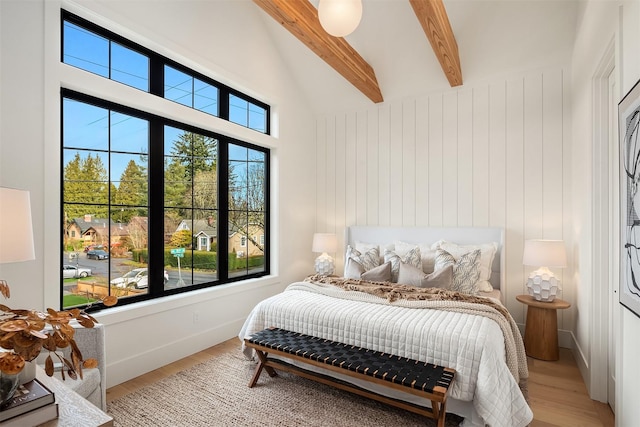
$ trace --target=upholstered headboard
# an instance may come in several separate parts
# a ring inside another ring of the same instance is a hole
[[[345,245],[351,245],[355,247],[356,242],[384,244],[396,241],[419,244],[431,244],[442,239],[461,245],[479,244],[495,242],[499,245],[492,265],[492,271],[490,282],[494,289],[500,289],[504,279],[504,256],[503,252],[504,236],[504,229],[500,228],[480,227],[388,227],[366,226],[352,226],[346,228]]]

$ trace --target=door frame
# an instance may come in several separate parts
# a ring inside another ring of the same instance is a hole
[[[615,218],[619,218],[619,206],[610,206],[609,198],[613,183],[618,182],[619,162],[617,149],[611,151],[609,146],[610,128],[610,99],[619,99],[618,93],[610,97],[610,85],[609,76],[616,71],[615,36],[609,43],[595,71],[593,79],[593,95],[592,188],[592,213],[593,217],[592,230],[593,241],[592,248],[592,260],[593,276],[591,294],[592,315],[590,328],[591,342],[589,392],[592,399],[608,403],[610,297],[610,288],[609,284],[619,265],[619,254],[617,246],[612,248],[611,236],[617,236],[619,241],[619,229],[615,228]]]

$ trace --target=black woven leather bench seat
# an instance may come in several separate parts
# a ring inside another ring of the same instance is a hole
[[[377,351],[276,328],[270,328],[253,334],[245,340],[246,345],[255,349],[260,359],[260,363],[249,385],[253,388],[263,368],[272,376],[276,375],[274,367],[327,383],[326,376],[321,380],[309,372],[303,374],[290,365],[285,365],[272,358],[267,357],[268,353],[314,365],[362,379],[425,397],[432,401],[432,409],[423,407],[419,408],[409,404],[401,405],[398,401],[362,390],[352,390],[343,383],[333,385],[363,395],[437,419],[439,425],[444,425],[445,405],[448,390],[455,378],[455,370],[449,368]]]

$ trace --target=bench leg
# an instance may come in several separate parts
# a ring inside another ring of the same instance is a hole
[[[257,349],[255,349],[257,355],[260,360],[259,363],[249,384],[249,388],[252,388],[256,383],[261,373],[263,368],[266,370],[270,377],[274,377],[277,376],[277,372],[270,366],[266,366],[267,360],[267,353]]]
[[[433,414],[433,418],[434,418],[438,427],[445,427],[445,418],[446,412],[445,408],[446,402],[440,403],[432,400],[431,402]]]

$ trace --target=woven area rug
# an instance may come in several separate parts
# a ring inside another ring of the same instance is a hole
[[[315,427],[338,426],[380,427],[387,426],[435,426],[433,420],[284,372],[272,379],[264,371],[256,386],[250,389],[248,383],[255,368],[254,362],[246,360],[238,348],[220,355],[208,361],[180,372],[113,401],[108,404],[108,413],[114,417],[114,425],[121,427],[152,426],[190,427],[205,426],[298,426]],[[462,418],[448,413],[446,427],[458,426]]]

